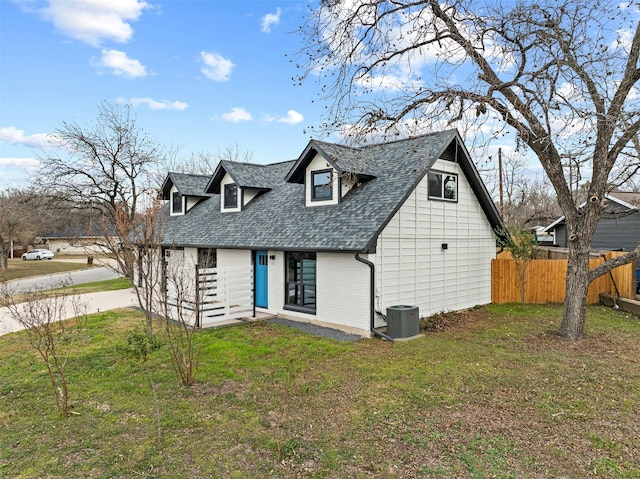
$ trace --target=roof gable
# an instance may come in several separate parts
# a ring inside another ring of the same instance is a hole
[[[241,188],[251,188],[264,191],[270,190],[270,187],[265,179],[265,169],[267,165],[235,162],[223,160],[218,165],[213,175],[206,186],[205,190],[207,193],[220,194],[221,186],[221,181],[227,173],[233,180],[236,185]]]
[[[304,183],[305,171],[315,154],[319,155],[331,165],[338,175],[353,174],[364,180],[371,179],[375,177],[368,167],[367,149],[349,147],[315,140],[311,140],[290,171],[285,178],[285,182]]]
[[[209,177],[205,175],[188,174],[173,172],[169,172],[166,177],[162,187],[162,199],[169,199],[171,189],[174,185],[178,191],[185,196],[204,197],[208,196],[205,191],[205,190]]]
[[[614,215],[628,212],[639,211],[639,208],[610,194],[605,194],[605,198],[610,202],[606,207],[601,217],[605,217],[608,215]],[[543,229],[543,232],[548,232],[552,230],[557,226],[565,222],[566,217],[564,215],[559,218]],[[586,202],[584,202],[579,205],[580,208],[585,206]]]

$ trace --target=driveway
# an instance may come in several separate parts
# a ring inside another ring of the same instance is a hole
[[[103,267],[95,267],[81,270],[35,277],[14,280],[7,282],[7,286],[11,294],[20,294],[32,291],[37,291],[57,288],[63,283],[67,284],[69,283],[74,285],[113,279],[123,276],[110,268],[102,266]]]
[[[138,306],[137,299],[132,288],[127,290],[121,290],[91,293],[80,295],[81,304],[86,308],[86,313],[91,314],[114,309],[133,307]],[[0,307],[0,335],[2,335],[21,330],[23,328],[19,323],[14,320],[6,307]],[[70,308],[64,314],[64,318],[57,319],[66,319],[75,316]]]

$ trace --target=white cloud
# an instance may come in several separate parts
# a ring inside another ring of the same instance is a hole
[[[60,33],[82,41],[93,46],[100,46],[104,40],[125,43],[131,39],[133,32],[130,22],[137,20],[142,14],[145,9],[150,8],[149,4],[140,0],[46,0],[46,6],[32,10],[41,15],[46,21],[50,21]]]
[[[38,167],[40,163],[37,159],[29,158],[11,158],[13,157],[5,158],[0,158],[0,166],[15,167],[29,169],[34,169]]]
[[[293,110],[289,110],[286,117],[284,117],[276,119],[277,122],[285,123],[288,124],[293,125],[301,123],[304,119],[304,116],[298,112],[297,112]]]
[[[137,60],[135,59],[128,58],[126,53],[118,50],[110,50],[102,49],[102,56],[100,60],[91,62],[92,66],[99,68],[103,68],[110,69],[114,75],[129,78],[145,77],[147,74],[146,67]]]
[[[230,59],[225,58],[218,53],[212,52],[200,51],[201,62],[205,65],[201,68],[201,72],[208,78],[215,81],[228,81],[232,70],[235,66]]]
[[[242,121],[250,121],[253,119],[252,115],[243,108],[239,107],[234,107],[230,112],[222,114],[222,118],[226,121],[232,122],[236,123]]]
[[[0,142],[2,142],[30,147],[44,148],[50,146],[51,146],[51,139],[49,135],[40,133],[41,134],[26,135],[25,137],[24,131],[13,127],[0,127]]]
[[[271,26],[276,25],[280,23],[281,8],[279,6],[275,14],[271,13],[265,15],[262,19],[262,32],[269,33],[271,32]]]
[[[189,106],[186,102],[162,100],[158,101],[148,97],[139,97],[127,99],[120,97],[116,102],[123,104],[129,104],[135,107],[144,104],[151,110],[184,110]]]

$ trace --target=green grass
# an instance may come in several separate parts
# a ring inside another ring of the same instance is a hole
[[[127,336],[137,329],[143,318],[131,309],[92,315],[68,364],[73,415],[66,419],[56,415],[43,364],[28,346],[23,332],[0,336],[0,477],[37,478],[200,478],[294,477],[323,478],[542,478],[557,477],[640,478],[640,320],[602,307],[588,307],[587,335],[579,342],[568,342],[555,335],[561,311],[559,306],[531,306],[521,313],[518,305],[500,305],[469,311],[455,325],[410,342],[393,344],[374,339],[344,344],[280,326],[259,322],[205,331],[197,384],[190,388],[181,387],[172,369],[166,345],[151,353],[146,364],[135,360],[126,354]]]
[[[132,284],[130,279],[123,277],[114,279],[68,286],[61,289],[72,290],[78,294],[84,294],[97,292],[118,290],[131,288]]]
[[[73,263],[54,260],[28,261],[23,261],[19,259],[8,260],[8,267],[7,271],[0,272],[0,282],[29,277],[60,273],[87,268],[86,264],[80,263]]]

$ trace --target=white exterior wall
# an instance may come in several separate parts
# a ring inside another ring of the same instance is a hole
[[[285,254],[281,251],[268,251],[268,311],[275,314],[282,313],[285,300]],[[271,256],[275,256],[275,259],[271,259]],[[311,315],[303,315],[308,318]]]
[[[258,195],[258,190],[246,188],[243,188],[242,196],[243,206],[245,206]]]
[[[433,166],[434,170],[458,174],[458,202],[428,200],[428,182],[427,174],[418,186],[379,236],[375,258],[376,268],[376,308],[385,314],[388,306],[399,305],[419,306],[421,317],[442,311],[453,311],[491,302],[491,261],[495,256],[495,238],[492,228],[466,178],[457,164],[439,159]],[[446,243],[447,249],[441,247]]]
[[[252,265],[252,253],[250,250],[230,249],[217,249],[217,267],[221,268],[226,267],[233,267],[246,266],[248,267]]]
[[[353,253],[317,253],[317,288],[316,293],[317,299],[316,320],[323,322],[329,322],[369,332],[370,328],[370,267],[356,260]],[[363,259],[368,259],[367,255],[363,255]]]
[[[51,238],[47,240],[47,248],[56,254],[72,254],[93,255],[106,254],[109,252],[107,249],[93,243],[95,242],[104,242],[104,238],[102,239],[97,238],[95,241],[90,239],[57,239]]]
[[[188,196],[186,199],[186,210],[188,211],[193,207],[199,202],[199,198],[191,196]]]
[[[184,258],[185,264],[189,264],[190,266],[194,266],[197,264],[198,260],[198,250],[197,248],[193,248],[185,247],[184,250]]]

